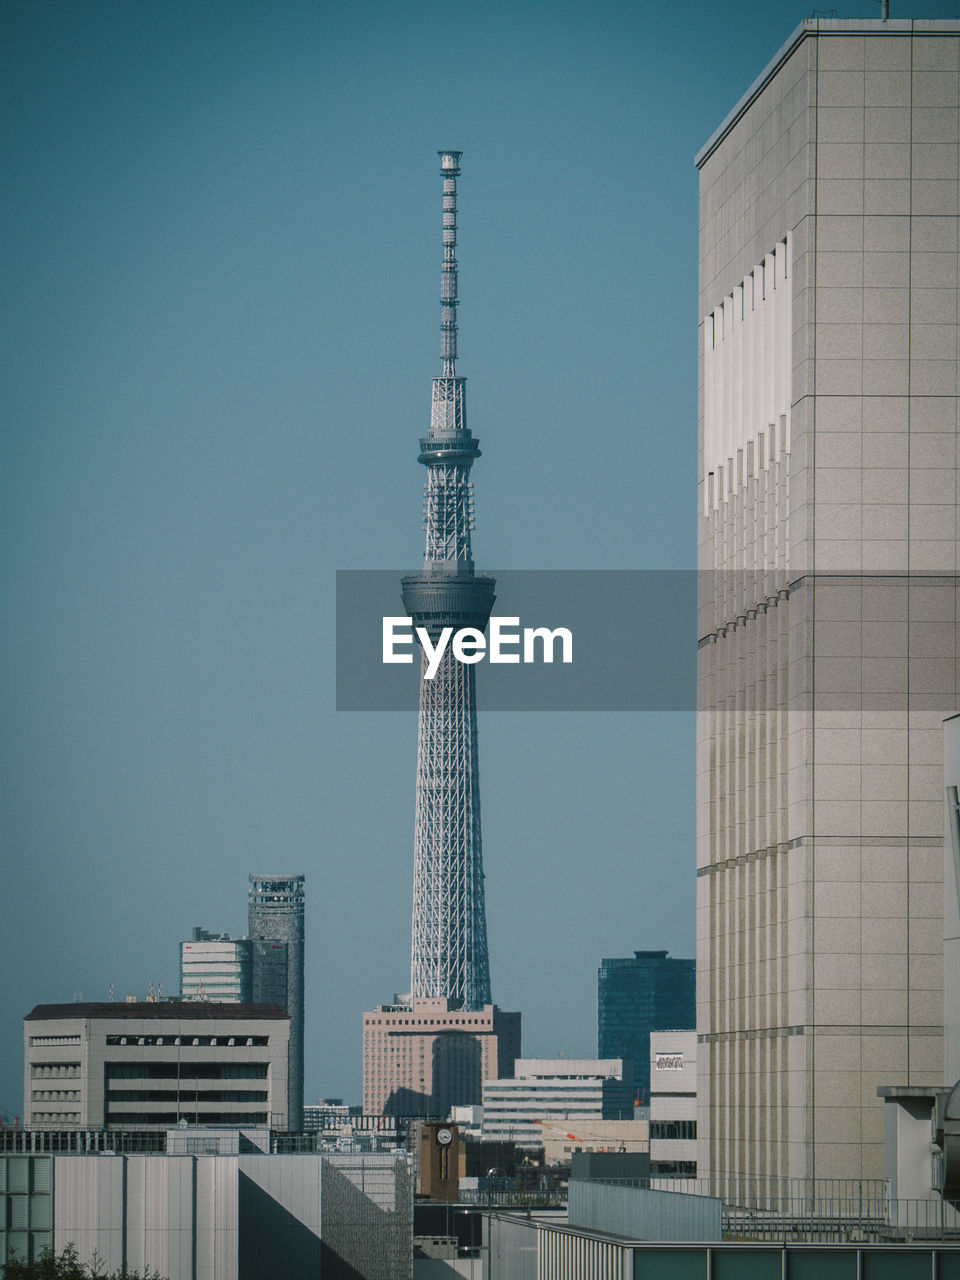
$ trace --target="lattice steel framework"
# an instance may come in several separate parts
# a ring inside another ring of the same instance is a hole
[[[411,975],[411,994],[414,999],[448,998],[456,1008],[479,1009],[491,1001],[482,868],[475,677],[475,667],[457,662],[448,650],[433,680],[425,679],[426,659],[421,658],[416,799]],[[415,625],[425,627],[435,641],[443,626],[485,628],[494,602],[495,579],[475,573],[472,556],[473,501],[469,470],[481,451],[467,424],[465,379],[456,375],[458,283],[456,252],[457,182],[461,152],[440,151],[443,186],[443,256],[441,294],[441,375],[433,380],[430,428],[420,442],[419,460],[427,469],[424,506],[426,541],[423,573],[403,578],[403,602]]]

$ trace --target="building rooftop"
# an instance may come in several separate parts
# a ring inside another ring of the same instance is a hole
[[[940,35],[960,35],[960,20],[926,19],[863,19],[811,18],[805,20],[796,28],[696,155],[694,164],[699,169],[804,39],[817,35],[832,36],[867,35],[871,36]]]
[[[147,1001],[123,1002],[81,1002],[36,1005],[24,1020],[89,1019],[163,1019],[248,1021],[252,1019],[289,1019],[289,1015],[277,1004],[241,1004],[234,1002],[178,1001],[153,1002]]]

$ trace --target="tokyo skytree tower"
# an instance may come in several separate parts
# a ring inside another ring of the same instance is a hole
[[[416,795],[411,973],[412,999],[448,998],[454,1008],[478,1010],[491,1001],[481,848],[475,667],[455,660],[449,644],[433,679],[425,679],[426,658],[421,654]],[[427,468],[424,509],[426,542],[423,572],[403,578],[402,601],[415,627],[424,627],[435,644],[442,627],[485,629],[495,598],[495,578],[475,573],[471,549],[473,503],[470,469],[481,451],[467,424],[465,379],[456,375],[458,283],[456,252],[457,181],[461,151],[439,151],[443,184],[443,258],[441,280],[441,375],[433,379],[430,427],[420,442],[419,462]]]

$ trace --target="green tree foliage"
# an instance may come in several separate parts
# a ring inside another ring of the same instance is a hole
[[[51,1249],[45,1249],[37,1261],[28,1263],[13,1257],[0,1267],[1,1280],[163,1280],[157,1272],[128,1271],[124,1269],[108,1272],[96,1252],[89,1263],[81,1263],[76,1247],[69,1243],[58,1257]]]

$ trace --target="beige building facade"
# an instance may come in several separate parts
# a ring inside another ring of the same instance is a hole
[[[199,1125],[264,1126],[287,1129],[287,1056],[290,1016],[277,1006],[203,1002],[140,1002],[37,1005],[24,1020],[24,1127],[30,1129],[169,1129],[183,1122]]]
[[[439,998],[385,1005],[363,1015],[363,1109],[365,1114],[447,1116],[453,1107],[480,1104],[484,1080],[513,1075],[514,1063],[520,1052],[520,1013],[507,1013],[489,1004],[478,1010],[455,1009],[449,999]]]
[[[700,179],[699,563],[701,572],[698,745],[698,1166],[700,1174],[784,1178],[884,1177],[883,1114],[878,1085],[939,1085],[943,1076],[943,791],[941,719],[957,709],[957,415],[958,123],[960,119],[960,22],[809,20],[800,26],[697,157]]]

